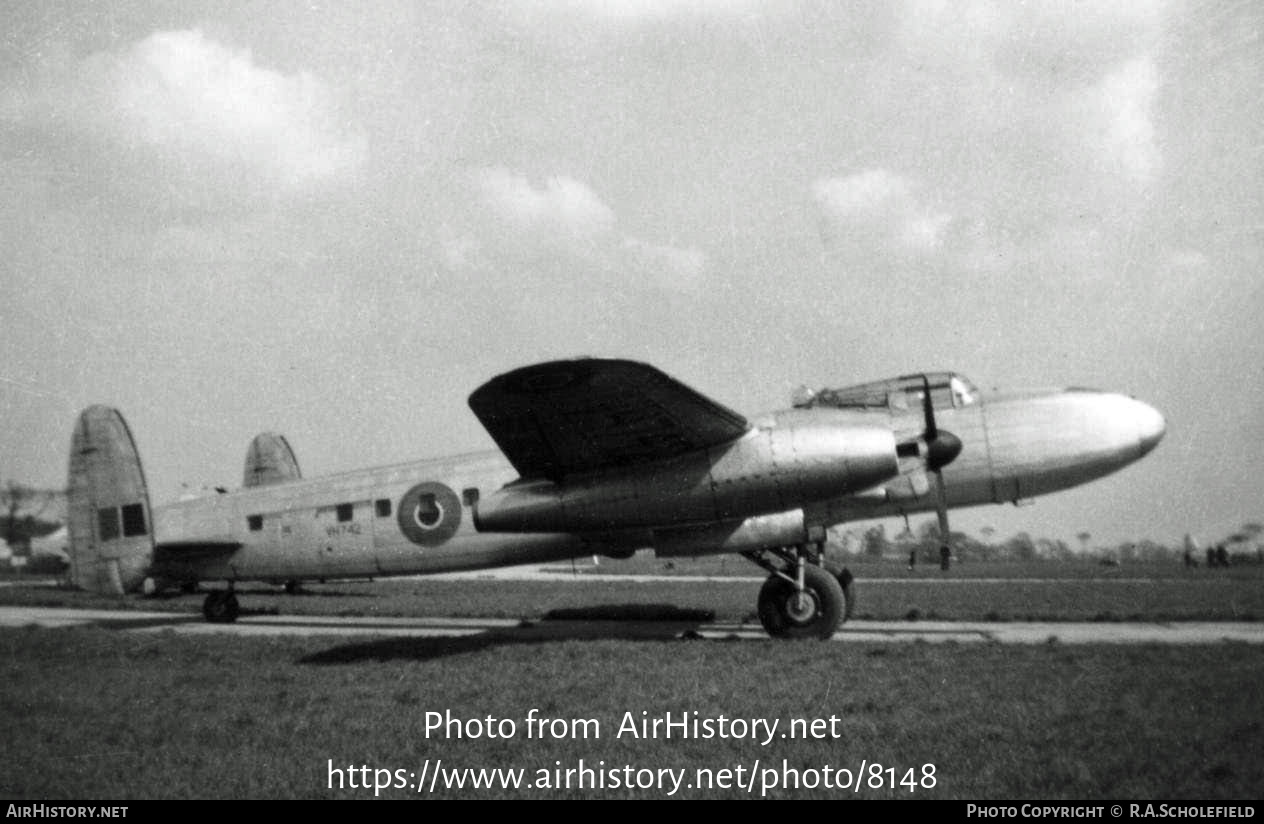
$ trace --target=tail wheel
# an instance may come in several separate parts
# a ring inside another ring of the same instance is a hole
[[[203,613],[206,620],[211,623],[233,623],[239,615],[239,606],[238,601],[234,593],[228,590],[218,590],[208,594],[203,605]]]
[[[801,593],[793,583],[778,575],[769,576],[759,592],[758,611],[761,622],[767,632],[774,638],[799,639],[815,638],[829,639],[847,614],[846,599],[838,579],[817,565],[805,565],[804,570],[804,587]]]

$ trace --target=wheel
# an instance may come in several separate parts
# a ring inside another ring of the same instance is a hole
[[[208,594],[203,605],[203,614],[207,621],[213,623],[233,623],[239,615],[239,605],[234,592],[219,589]]]
[[[844,597],[845,606],[841,624],[852,618],[855,609],[856,601],[855,596],[854,577],[848,568],[844,567],[836,576]]]
[[[830,638],[847,613],[846,600],[838,579],[816,565],[807,565],[804,571],[804,590],[800,595],[795,585],[776,575],[770,576],[761,588],[758,600],[758,612],[762,625],[772,637],[789,639]]]
[[[845,605],[844,612],[840,624],[845,622],[853,617],[856,604],[854,580],[854,576],[847,567],[841,565],[836,562],[827,562],[822,562],[822,568],[837,579],[843,594]]]

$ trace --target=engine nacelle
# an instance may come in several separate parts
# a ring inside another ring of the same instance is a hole
[[[798,510],[751,517],[744,520],[653,530],[653,547],[657,557],[689,557],[710,554],[733,553],[802,544],[808,539],[803,510]]]
[[[875,486],[898,473],[894,434],[885,426],[865,426],[825,409],[804,413],[787,413],[731,442],[664,461],[565,479],[559,483],[543,480],[513,483],[479,500],[473,518],[480,532],[595,532],[738,521],[761,515],[785,512]]]

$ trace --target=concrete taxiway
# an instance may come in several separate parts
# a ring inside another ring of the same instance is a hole
[[[0,627],[96,627],[125,632],[173,632],[179,634],[229,633],[239,635],[462,637],[486,634],[523,640],[598,638],[661,639],[681,638],[763,640],[768,638],[759,625],[718,622],[703,623],[686,621],[543,620],[527,622],[511,619],[245,615],[234,624],[207,624],[198,614],[150,611],[126,611],[8,606],[0,608]],[[835,635],[833,640],[857,642],[984,642],[1022,644],[1060,643],[1073,644],[1214,644],[1230,642],[1264,645],[1264,623],[1249,622],[1097,623],[1046,622],[949,622],[849,621]]]

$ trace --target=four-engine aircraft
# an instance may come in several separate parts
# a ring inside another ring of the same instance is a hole
[[[826,528],[849,521],[924,511],[938,512],[941,536],[948,536],[947,511],[954,507],[1025,500],[1104,476],[1146,455],[1164,435],[1165,422],[1156,409],[1124,395],[1081,389],[984,395],[959,374],[936,372],[796,395],[792,408],[748,419],[692,390],[651,366],[626,360],[576,359],[531,365],[495,377],[472,393],[468,403],[501,451],[403,464],[304,480],[288,443],[280,435],[261,434],[248,449],[243,489],[151,508],[140,460],[128,426],[117,410],[95,405],[81,413],[73,435],[68,478],[71,578],[80,588],[117,594],[202,581],[226,582],[207,596],[202,611],[210,622],[231,622],[239,613],[234,584],[438,573],[603,554],[623,558],[644,547],[666,557],[738,552],[769,572],[757,598],[761,623],[773,637],[830,637],[854,604],[850,572],[823,567]]]

